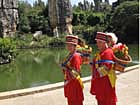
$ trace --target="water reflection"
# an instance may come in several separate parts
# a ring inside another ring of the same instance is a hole
[[[0,84],[4,84],[0,86],[0,91],[12,90],[21,88],[25,88],[29,87],[42,85],[56,82],[63,81],[63,75],[60,70],[58,63],[62,60],[64,56],[67,52],[64,50],[59,50],[41,49],[36,49],[32,50],[25,50],[19,51],[19,54],[14,62],[11,63],[13,64],[4,65],[0,66],[1,70],[0,77]]]
[[[18,52],[19,54],[16,59],[12,63],[4,65],[0,65],[0,91],[14,90],[17,89],[26,88],[43,85],[49,84],[58,82],[63,81],[63,75],[59,66],[59,64],[64,58],[67,54],[68,53],[66,50],[62,49],[35,49],[31,50],[27,49],[29,50],[19,50]],[[138,60],[139,60],[138,56],[139,54],[138,49],[138,45],[132,45],[130,46],[129,47],[130,51],[130,55],[132,56],[133,61],[134,62],[129,65],[139,64]],[[88,76],[91,74],[90,67],[87,65],[83,65],[81,69],[82,69],[82,76]],[[96,51],[94,46],[93,50],[94,52],[92,55],[92,59]]]

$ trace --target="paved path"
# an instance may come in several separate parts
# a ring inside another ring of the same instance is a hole
[[[139,105],[139,69],[137,69],[118,75],[117,86],[116,85],[117,91],[118,101],[117,105]],[[24,96],[13,98],[8,99],[0,100],[0,105],[67,105],[66,102],[66,100],[63,95],[63,89],[56,89],[56,90],[40,93]],[[85,99],[84,101],[84,105],[97,105],[94,96],[90,95],[89,91],[90,87],[90,82],[88,82],[83,85],[85,85],[84,92]]]

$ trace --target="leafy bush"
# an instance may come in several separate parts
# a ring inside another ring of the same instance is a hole
[[[64,40],[65,39],[56,38],[52,38],[52,41],[51,39],[48,45],[51,47],[63,47],[65,43]]]
[[[48,19],[43,16],[39,16],[35,15],[36,16],[29,16],[30,24],[32,34],[33,33],[36,31],[40,30],[44,32],[45,32],[47,27],[48,27]]]
[[[19,22],[19,30],[20,32],[29,33],[31,29],[31,27],[30,27],[28,18],[25,16],[21,16]]]
[[[104,22],[104,18],[105,18],[104,14],[100,13],[92,13],[88,15],[87,20],[87,24],[91,26],[94,26],[98,24],[103,24]]]
[[[93,27],[88,25],[88,26],[83,25],[75,26],[73,27],[73,31],[75,35],[77,35],[82,38],[86,40],[86,43],[91,44],[95,43],[95,39],[94,41],[97,32],[99,31],[103,32],[104,31],[106,27],[104,26],[102,26],[98,24],[97,25]]]
[[[0,38],[0,63],[2,63],[6,61],[7,62],[9,62],[15,58],[16,54],[16,46],[15,42],[8,38]]]
[[[73,20],[72,24],[75,25],[86,25],[95,26],[97,24],[104,24],[104,22],[105,14],[103,13],[96,13],[85,11],[75,12],[74,10],[73,15]]]
[[[110,24],[112,27],[112,31],[116,33],[121,41],[128,43],[131,43],[136,41],[138,44],[139,30],[139,3],[136,1],[128,1],[121,3],[114,11],[113,15],[112,13],[111,24]]]

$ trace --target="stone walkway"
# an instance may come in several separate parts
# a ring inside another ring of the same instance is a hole
[[[117,92],[118,100],[117,105],[139,105],[139,69],[134,69],[134,70],[118,75],[117,84],[116,89],[117,87]],[[0,100],[0,105],[67,105],[66,102],[66,100],[63,95],[63,88],[59,89],[58,89],[51,91],[50,91],[39,93],[34,94],[30,95],[24,96],[13,98],[8,99]],[[90,82],[88,82],[84,84],[85,88],[84,89],[84,97],[85,95],[84,105],[97,105],[96,102],[95,97],[91,95],[90,95],[89,91],[90,87]]]

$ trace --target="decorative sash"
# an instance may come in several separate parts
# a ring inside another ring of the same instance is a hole
[[[115,70],[112,69],[114,68],[114,64],[116,63],[113,61],[112,60],[99,60],[101,59],[99,54],[97,54],[95,59],[95,63],[92,62],[92,63],[89,64],[95,64],[95,67],[100,75],[100,77],[107,75],[109,78],[112,87],[115,87],[115,82],[116,82],[116,74],[115,74]],[[112,64],[112,66],[110,70],[107,70],[104,66],[99,67],[99,65],[100,63],[109,63]],[[94,73],[94,72],[93,72]],[[93,74],[94,75],[94,74]]]
[[[67,70],[73,77],[77,79],[80,84],[80,85],[83,90],[84,86],[83,83],[80,77],[80,75],[77,71],[72,68],[73,67],[68,66],[68,63],[72,58],[75,53],[75,52],[69,56],[65,61],[65,63],[64,61],[61,65],[61,67],[65,67],[66,69],[63,70]]]

